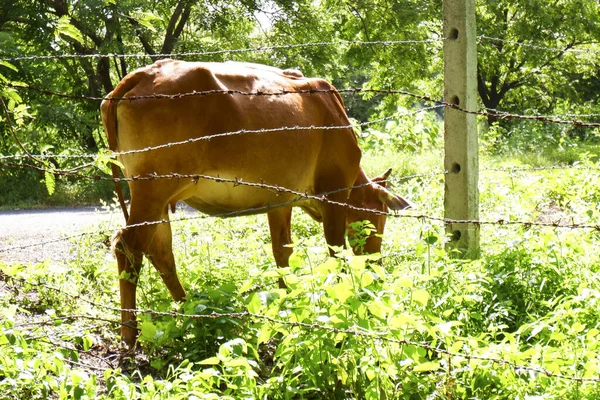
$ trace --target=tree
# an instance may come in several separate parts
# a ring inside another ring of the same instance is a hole
[[[599,57],[581,57],[581,53],[572,51],[590,49],[598,51],[597,43],[600,39],[600,23],[597,0],[504,0],[484,1],[477,1],[478,33],[482,35],[478,53],[478,89],[481,100],[486,108],[495,109],[501,107],[506,110],[521,113],[525,110],[536,112],[553,112],[559,103],[569,95],[574,101],[572,94],[579,90],[579,81],[575,76],[583,76],[597,65]],[[497,121],[496,117],[490,116],[487,123],[492,124]]]
[[[218,48],[224,34],[235,36],[228,31],[229,27],[235,27],[242,38],[247,37],[251,28],[247,25],[248,11],[243,19],[237,11],[245,8],[232,1],[196,2],[189,0],[172,0],[154,3],[138,0],[88,0],[83,2],[68,0],[49,0],[45,2],[13,0],[0,4],[0,42],[5,55],[34,56],[72,54],[82,57],[24,59],[13,61],[17,71],[6,71],[7,79],[24,83],[32,87],[70,95],[100,98],[113,89],[115,83],[132,69],[180,49],[202,50],[205,45],[196,46],[209,36]],[[54,152],[65,150],[97,151],[99,144],[95,138],[99,125],[99,102],[53,97],[33,91],[21,91],[24,100],[29,106],[34,119],[22,132],[33,151],[49,145],[54,146]],[[111,53],[118,54],[147,54],[149,58],[98,56]]]

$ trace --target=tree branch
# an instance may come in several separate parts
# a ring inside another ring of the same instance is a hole
[[[138,21],[127,15],[123,15],[127,19],[134,29],[134,30],[144,49],[148,55],[155,55],[156,53],[152,46],[145,36],[143,35],[142,28]]]
[[[165,37],[161,51],[162,54],[167,54],[171,53],[177,40],[180,36],[188,20],[191,12],[191,1],[187,0],[180,0],[177,5],[169,21],[166,32]]]

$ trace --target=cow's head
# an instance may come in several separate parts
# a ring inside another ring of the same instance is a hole
[[[384,214],[390,210],[403,210],[413,207],[410,202],[393,193],[386,188],[387,180],[393,170],[391,168],[379,176],[372,178],[369,183],[361,187],[353,189],[350,195],[350,204],[355,208],[374,210],[381,213],[377,213],[349,208],[347,214],[347,225],[359,221],[369,221],[377,229],[367,239],[363,248],[354,248],[355,253],[375,253],[380,252],[383,232],[387,216]],[[349,235],[354,234],[353,229],[349,226]]]

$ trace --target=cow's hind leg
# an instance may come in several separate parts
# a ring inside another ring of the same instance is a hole
[[[120,295],[121,317],[121,339],[131,350],[134,346],[137,334],[135,311],[131,311],[136,308],[136,290],[142,263],[142,252],[135,249],[134,236],[128,229],[118,232],[113,241],[113,246],[117,260],[118,266]],[[133,246],[128,245],[133,244]]]
[[[175,301],[183,301],[186,294],[179,280],[177,275],[175,262],[172,250],[172,234],[171,227],[169,222],[157,224],[156,230],[149,247],[145,253],[154,266],[158,271],[167,288]],[[165,212],[164,217],[160,220],[168,220],[168,214]]]
[[[277,267],[285,267],[289,266],[289,259],[293,251],[291,247],[287,246],[292,243],[291,236],[291,223],[292,207],[283,207],[270,211],[268,214],[268,218],[271,236],[272,248]],[[283,278],[279,278],[279,288],[285,288],[286,286]]]
[[[152,205],[145,202],[140,205],[132,195],[131,214],[127,226],[118,236],[115,242],[115,247],[119,268],[122,317],[122,326],[121,331],[122,339],[129,347],[133,349],[137,335],[135,320],[136,296],[137,284],[141,267],[142,255],[146,255],[157,269],[170,292],[175,300],[180,301],[185,297],[185,292],[177,277],[172,250],[172,244],[171,229],[168,220],[168,213],[166,205],[155,212],[152,212]]]

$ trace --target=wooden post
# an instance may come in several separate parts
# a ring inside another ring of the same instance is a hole
[[[444,119],[445,141],[445,155],[444,166],[446,171],[445,188],[445,218],[453,220],[479,220],[479,210],[478,171],[479,167],[478,154],[477,124],[476,116],[446,106]],[[445,84],[444,95],[445,101],[466,110],[477,111],[477,81],[476,77],[477,65],[475,8],[475,0],[443,0],[443,30],[445,39],[444,44],[444,78]],[[468,223],[448,223],[445,228],[451,239],[446,248],[459,250],[459,255],[474,258],[479,257],[479,225]]]

